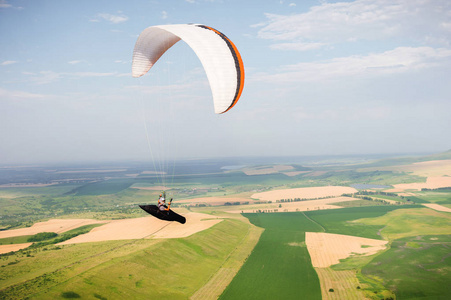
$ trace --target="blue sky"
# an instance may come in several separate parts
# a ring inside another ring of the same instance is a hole
[[[150,155],[183,158],[207,157],[347,154],[370,153],[438,152],[450,149],[451,116],[451,1],[441,0],[276,1],[181,0],[177,1],[80,1],[0,0],[0,164],[88,161],[147,160]],[[187,45],[180,42],[170,49],[147,75],[139,79],[131,78],[131,62],[134,44],[140,32],[150,25],[200,23],[216,28],[228,36],[241,52],[246,72],[245,88],[238,104],[225,115],[215,115],[208,83],[199,60]]]

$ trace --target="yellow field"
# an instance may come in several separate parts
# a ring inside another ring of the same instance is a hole
[[[356,287],[361,285],[360,284],[357,278],[354,270],[350,270],[336,271],[329,268],[315,268],[318,275],[320,281],[321,289],[322,299],[327,300],[340,300],[344,299],[349,300],[354,300],[365,299],[364,292]],[[334,290],[334,292],[329,292],[330,288]]]
[[[428,177],[426,182],[424,183],[399,184],[393,185],[395,187],[392,189],[386,190],[386,192],[403,192],[409,190],[415,190],[419,191],[424,188],[430,189],[434,189],[446,187],[451,187],[451,177],[447,176],[442,176],[440,177]]]
[[[314,267],[323,268],[339,263],[340,259],[344,259],[354,254],[365,255],[371,255],[385,248],[387,241],[344,235],[319,232],[306,232],[306,244]]]
[[[282,199],[292,199],[296,198],[307,199],[312,199],[326,197],[336,196],[340,196],[345,193],[350,194],[355,193],[358,191],[352,187],[336,186],[326,186],[322,187],[308,187],[304,188],[288,189],[276,190],[258,193],[253,194],[250,198],[269,201],[274,201]]]
[[[30,227],[3,231],[0,231],[0,238],[14,237],[16,236],[33,235],[42,232],[49,232],[62,233],[85,225],[106,223],[106,221],[100,221],[92,219],[53,219],[48,221],[36,223]]]
[[[342,208],[341,206],[333,205],[333,203],[339,202],[360,200],[359,198],[343,197],[338,197],[334,198],[331,198],[315,200],[311,200],[294,202],[274,203],[260,204],[252,204],[248,205],[232,206],[236,209],[227,210],[227,212],[232,213],[252,213],[258,210],[269,210],[274,213],[276,209],[278,213],[279,212],[286,212],[305,211],[316,210],[333,209],[337,209]]]
[[[9,253],[9,252],[18,251],[18,250],[26,248],[32,244],[33,243],[23,243],[21,244],[1,245],[0,246],[0,254]]]
[[[451,208],[446,207],[438,204],[428,203],[423,203],[421,204],[429,208],[433,209],[437,211],[447,212],[451,212]]]
[[[222,197],[201,197],[203,198],[198,198],[181,200],[177,200],[176,203],[184,204],[188,203],[197,204],[218,205],[224,205],[224,203],[229,202],[231,203],[236,202],[240,202],[249,201],[250,199],[243,198],[237,197],[230,197],[226,198]]]
[[[169,222],[160,220],[151,216],[132,219],[113,220],[102,226],[92,229],[89,233],[78,236],[66,241],[62,242],[61,245],[70,244],[116,240],[138,239],[145,238],[175,238],[186,237],[198,232],[202,231],[218,223],[223,220],[205,214],[197,213],[189,213],[185,215],[186,223],[182,224],[175,222]]]

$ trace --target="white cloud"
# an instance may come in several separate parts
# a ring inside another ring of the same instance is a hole
[[[192,81],[188,83],[182,83],[167,85],[150,86],[136,85],[129,86],[126,88],[139,91],[145,94],[155,94],[166,93],[170,92],[172,94],[186,94],[186,90],[192,90],[196,87],[207,84],[207,81]]]
[[[423,42],[432,40],[449,43],[449,21],[451,13],[451,1],[445,0],[358,0],[351,2],[323,3],[321,5],[312,7],[308,12],[300,14],[286,15],[266,14],[267,20],[266,25],[257,33],[261,38],[281,41],[285,40],[292,41],[300,40],[332,43],[337,42],[361,40],[376,40],[396,37],[412,39]]]
[[[22,74],[30,76],[27,80],[40,85],[52,83],[65,78],[79,78],[102,77],[117,77],[123,75],[116,72],[63,72],[45,71],[41,71],[37,73],[26,72]]]
[[[297,43],[281,43],[270,45],[270,48],[274,50],[286,50],[305,51],[317,49],[318,49],[328,44],[322,43],[305,43],[299,42]]]
[[[73,65],[78,64],[82,62],[81,60],[72,60],[74,61],[69,61],[68,63]]]
[[[283,83],[320,81],[333,78],[342,78],[345,76],[368,76],[383,75],[415,71],[427,68],[442,66],[446,63],[450,64],[451,58],[451,49],[424,47],[412,48],[414,47],[399,47],[392,50],[380,53],[374,53],[367,55],[355,55],[346,57],[342,57],[321,61],[294,64],[283,66],[279,71],[272,74],[261,73],[253,75],[253,80]]]
[[[166,11],[162,11],[161,16],[162,19],[167,19],[168,17],[168,15]]]
[[[17,63],[17,61],[5,61],[0,64],[0,65],[5,66],[5,65],[9,65]]]
[[[124,22],[128,20],[128,17],[124,15],[114,15],[106,13],[100,13],[96,16],[99,18],[115,24]],[[99,19],[95,19],[91,21],[99,21]]]
[[[7,3],[8,2],[4,0],[0,0],[0,8],[8,8],[12,7],[12,5]]]
[[[61,74],[51,71],[40,71],[38,75],[31,78],[31,81],[37,84],[47,84],[58,80],[61,78]]]
[[[132,77],[132,76],[131,72],[127,72],[129,73],[120,73],[116,74],[116,77]]]
[[[77,72],[73,73],[62,73],[63,75],[79,77],[108,77],[117,75],[117,73],[115,72]]]
[[[0,88],[0,98],[5,98],[3,99],[10,98],[15,98],[28,99],[32,99],[48,97],[48,95],[31,93],[22,91],[12,90],[8,90]]]
[[[296,7],[296,3],[290,3],[289,6],[292,7]]]

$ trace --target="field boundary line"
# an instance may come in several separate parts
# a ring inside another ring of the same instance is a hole
[[[322,228],[323,232],[326,232],[326,229],[319,223],[309,217],[303,212],[302,213],[307,219],[316,224]]]
[[[213,275],[206,281],[204,285],[197,290],[189,299],[217,299],[224,291],[247,260],[255,246],[257,244],[264,229],[251,224],[250,225],[247,232],[238,245],[226,258],[223,263]],[[252,249],[238,266],[231,265],[231,258],[234,256],[240,260],[241,253],[246,247],[252,245],[253,245]]]
[[[63,267],[57,269],[51,272],[53,274],[60,272],[80,263],[91,259],[114,251],[119,249],[133,244],[140,240],[145,239],[160,231],[172,223],[168,223],[168,224],[164,226],[156,231],[148,235],[138,239],[132,239],[128,242],[98,253],[83,258]],[[83,274],[92,269],[93,268],[89,268],[81,272],[60,282],[58,282],[50,286],[29,295],[28,297],[32,296],[36,296],[44,291],[48,291],[53,288],[67,282],[72,279]],[[49,273],[45,273],[43,274],[28,280],[15,284],[11,285],[0,290],[1,291],[6,291],[20,286],[21,285],[29,283],[41,278],[45,278]]]

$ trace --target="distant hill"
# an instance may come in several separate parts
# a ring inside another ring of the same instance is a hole
[[[362,165],[362,167],[381,167],[388,166],[405,165],[420,162],[439,160],[446,160],[451,159],[451,150],[435,154],[424,156],[413,156],[405,157],[391,158],[378,160],[374,162]]]
[[[451,149],[442,153],[434,154],[426,156],[420,158],[422,162],[423,161],[438,160],[444,160],[451,159]]]

